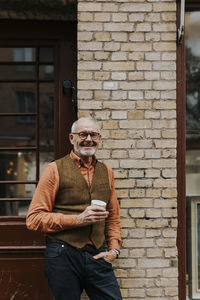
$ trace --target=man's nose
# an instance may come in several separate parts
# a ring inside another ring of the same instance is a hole
[[[86,138],[87,141],[92,141],[91,134],[90,136],[89,132]]]

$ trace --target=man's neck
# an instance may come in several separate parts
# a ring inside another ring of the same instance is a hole
[[[81,160],[85,165],[89,167],[90,166],[91,166],[93,159],[93,157],[91,156],[82,156],[79,154],[75,152],[74,152]]]
[[[92,157],[91,156],[89,157],[80,157],[82,162],[89,167],[92,163]]]

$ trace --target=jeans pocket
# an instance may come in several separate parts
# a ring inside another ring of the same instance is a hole
[[[112,266],[112,263],[107,261],[103,258],[100,258],[100,262],[101,261],[108,265]]]
[[[109,262],[104,259],[105,258],[94,259],[92,255],[90,258],[90,259],[92,262],[99,266],[112,268],[112,263]]]
[[[45,259],[55,258],[61,255],[62,251],[62,249],[61,245],[47,245],[45,252]]]

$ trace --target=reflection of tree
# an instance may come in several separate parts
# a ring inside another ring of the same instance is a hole
[[[196,145],[199,149],[200,139],[200,56],[197,56],[193,54],[192,49],[192,43],[190,48],[186,42],[186,85],[187,89],[186,98],[186,117],[187,139],[187,146],[192,147],[196,147]]]
[[[1,180],[15,180],[16,173],[15,164],[16,166],[16,161],[14,156],[13,155],[9,155],[1,154],[2,158],[0,161],[0,176]],[[18,203],[13,201],[9,202],[10,201],[1,201],[0,206],[0,216],[9,215],[17,215],[18,205]],[[15,186],[9,185],[11,184],[0,184],[0,198],[10,198],[14,197],[15,193]]]
[[[199,123],[200,117],[200,68],[200,57],[194,56],[192,53],[191,48],[190,48],[186,46],[186,84],[187,88],[186,105],[186,112],[187,110],[186,119],[187,129],[200,129],[200,121]]]
[[[51,146],[53,145],[54,141],[53,131],[54,123],[54,102],[53,95],[45,93],[46,94],[41,95],[40,104],[40,141],[41,151],[52,151]]]

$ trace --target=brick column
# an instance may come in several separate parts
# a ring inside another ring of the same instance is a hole
[[[84,0],[79,0],[78,7],[78,98],[79,116],[92,116],[100,122],[103,136],[102,147],[99,151],[98,157],[113,168],[115,173],[117,193],[121,208],[121,215],[123,227],[123,243],[120,258],[114,265],[124,299],[135,300],[146,299],[178,299],[177,250],[176,246],[177,224],[176,157],[176,6],[175,1],[163,1],[101,0],[88,1]]]

